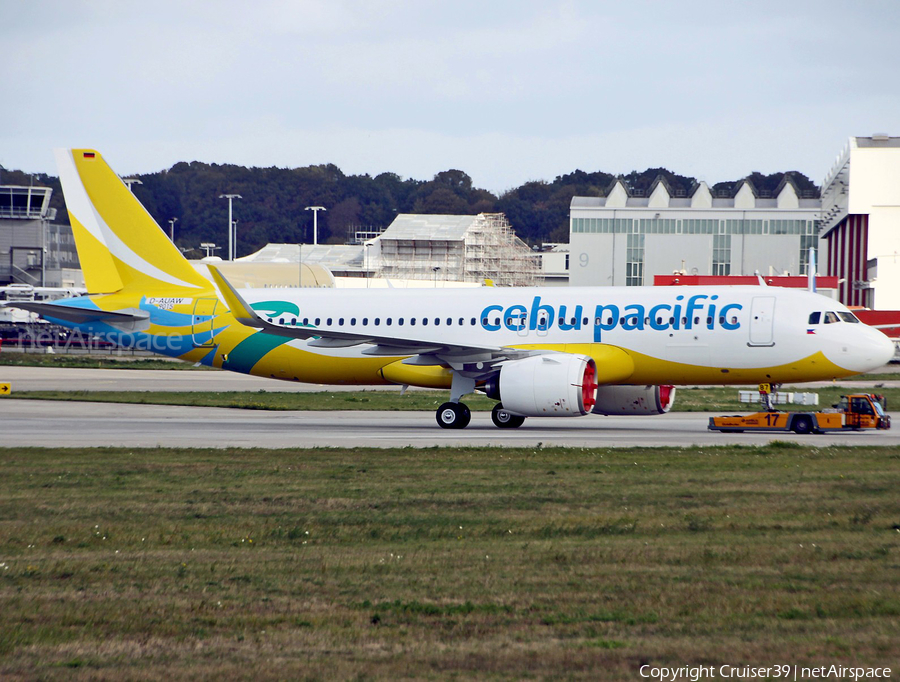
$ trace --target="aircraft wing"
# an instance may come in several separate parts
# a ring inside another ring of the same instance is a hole
[[[451,343],[441,340],[423,338],[413,339],[379,334],[351,332],[281,324],[270,322],[253,309],[215,266],[210,265],[209,269],[220,292],[232,314],[239,323],[271,334],[300,339],[311,339],[309,346],[325,348],[341,348],[367,344],[372,346],[362,351],[364,355],[383,356],[409,355],[414,357],[406,359],[404,364],[427,365],[448,365],[455,368],[475,363],[483,364],[485,371],[500,362],[541,353],[541,351],[522,350],[508,347]]]

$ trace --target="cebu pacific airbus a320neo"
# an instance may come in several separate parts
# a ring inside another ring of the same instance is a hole
[[[670,409],[677,384],[708,385],[801,382],[838,378],[877,368],[892,358],[893,346],[884,334],[861,323],[844,305],[810,292],[758,286],[423,289],[236,289],[211,265],[211,280],[200,274],[182,255],[96,150],[56,150],[60,176],[89,296],[24,305],[49,320],[127,347],[138,347],[203,365],[286,381],[364,385],[391,384],[450,389],[449,400],[437,409],[437,423],[444,428],[465,428],[471,415],[461,398],[477,390],[498,401],[491,418],[500,428],[519,427],[526,417],[575,417],[590,413],[608,415],[659,414]]]

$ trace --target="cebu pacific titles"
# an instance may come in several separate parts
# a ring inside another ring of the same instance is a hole
[[[435,419],[444,428],[465,428],[471,415],[461,398],[477,390],[498,401],[491,418],[501,428],[520,426],[526,417],[557,417],[596,414],[661,414],[670,408],[677,384],[733,384],[797,382],[838,378],[877,368],[893,357],[893,346],[884,334],[859,322],[845,306],[815,293],[770,287],[654,287],[423,289],[237,289],[212,265],[208,279],[190,265],[97,151],[77,149],[56,151],[64,193],[89,296],[19,305],[53,322],[99,336],[124,347],[137,347],[212,367],[289,381],[360,385],[395,384],[450,389],[449,400],[438,408]]]

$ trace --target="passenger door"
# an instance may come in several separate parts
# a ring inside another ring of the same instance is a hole
[[[760,296],[752,298],[749,327],[749,346],[774,346],[773,328],[774,324],[774,311],[776,298],[772,296]]]

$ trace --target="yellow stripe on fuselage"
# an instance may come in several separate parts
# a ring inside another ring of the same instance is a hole
[[[657,385],[662,384],[689,385],[693,384],[718,385],[755,384],[760,383],[760,377],[764,375],[769,383],[789,383],[822,380],[852,376],[858,372],[845,369],[828,360],[821,351],[793,362],[777,366],[748,368],[732,367],[708,367],[692,365],[664,360],[633,351],[627,350],[635,365],[635,372],[626,383],[638,385]]]
[[[762,374],[773,383],[793,383],[851,376],[856,373],[842,368],[830,361],[820,352],[784,365],[763,368],[705,367],[667,361],[632,351],[600,344],[554,344],[546,346],[528,345],[528,349],[584,354],[594,358],[598,368],[598,378],[601,384],[657,385],[662,384],[689,385],[695,384],[718,385],[757,384]],[[451,378],[449,371],[440,367],[421,367],[401,365],[402,358],[360,358],[330,357],[283,345],[269,352],[253,370],[252,374],[316,383],[394,383],[436,388],[450,388]]]

